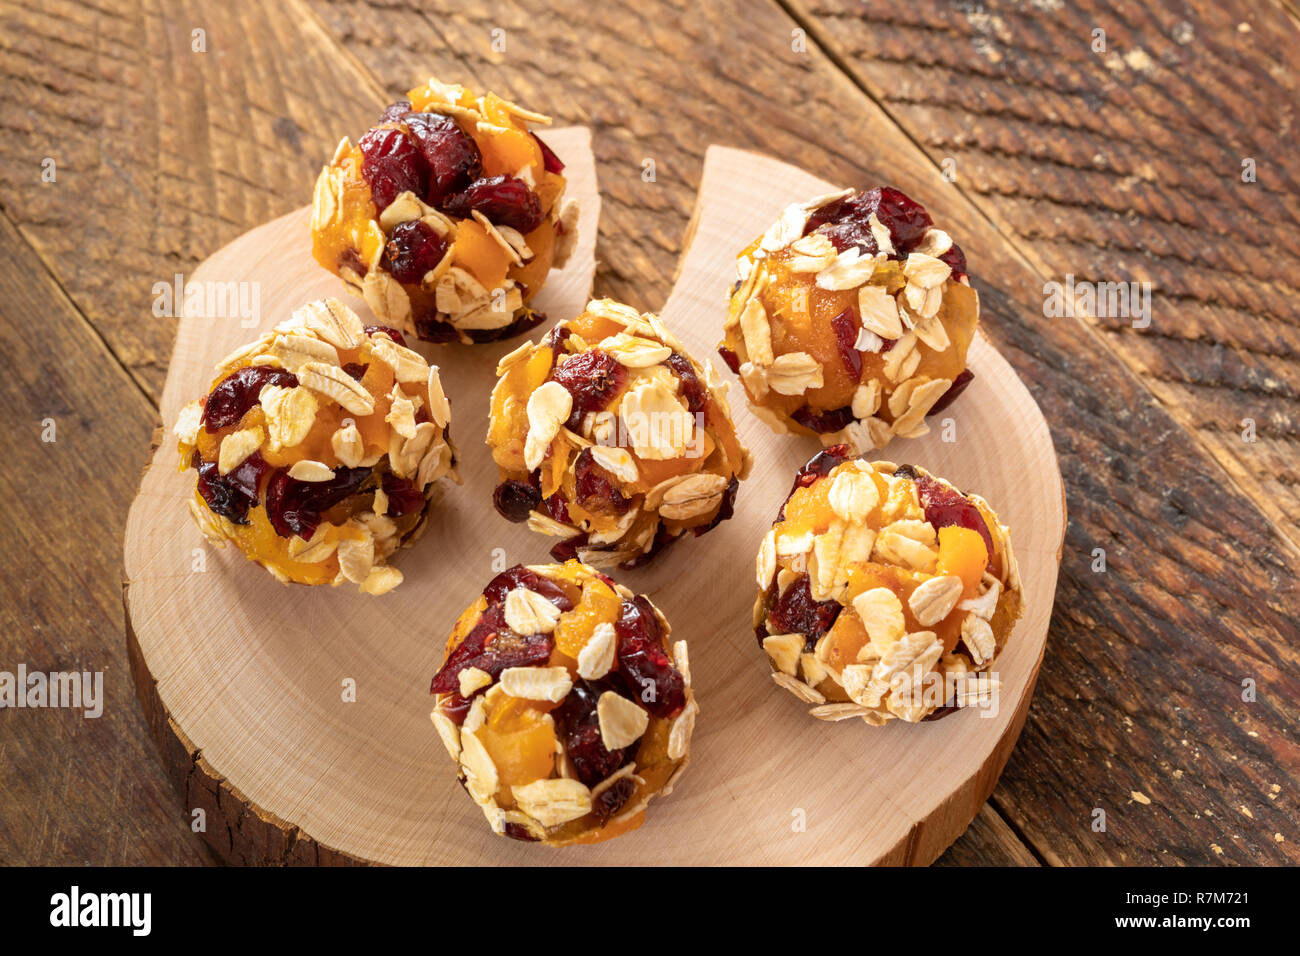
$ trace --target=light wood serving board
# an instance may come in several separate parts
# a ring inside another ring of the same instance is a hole
[[[741,485],[734,518],[702,538],[681,541],[649,569],[615,574],[624,584],[651,596],[689,645],[700,711],[690,767],[672,796],[652,803],[642,829],[602,845],[555,850],[496,837],[455,779],[454,769],[428,719],[428,685],[452,622],[494,573],[494,563],[543,562],[550,542],[498,517],[489,500],[497,475],[483,440],[495,361],[523,339],[483,346],[419,346],[442,370],[465,484],[445,489],[422,539],[396,558],[407,579],[394,593],[375,599],[348,589],[283,587],[235,551],[207,548],[185,509],[195,477],[177,473],[174,442],[165,431],[129,515],[125,542],[127,631],[137,689],[169,770],[183,793],[186,819],[203,807],[208,841],[227,859],[245,862],[374,862],[392,864],[909,864],[930,862],[962,833],[991,791],[1022,727],[1046,641],[1065,522],[1063,489],[1047,425],[1016,373],[981,336],[969,354],[976,380],[943,415],[957,420],[957,442],[942,443],[938,434],[894,443],[877,456],[922,465],[985,497],[1010,526],[1024,581],[1026,609],[996,667],[1003,687],[995,716],[968,710],[922,725],[817,722],[800,702],[773,684],[750,624],[755,550],[790,487],[794,470],[820,447],[813,439],[774,435],[748,412],[739,384],[724,368],[741,437],[755,454],[754,474]],[[713,147],[707,155],[691,239],[663,317],[699,359],[714,361],[736,254],[787,205],[833,188],[789,165],[752,153]],[[206,389],[215,361],[307,300],[344,291],[310,256],[305,209],[249,232],[208,259],[189,281],[260,281],[262,323],[242,329],[237,319],[182,318],[162,402],[163,428],[169,431],[181,406]],[[579,247],[568,267],[550,278],[539,306],[555,321],[579,313],[590,289],[599,202],[587,130],[552,131],[546,138],[568,165],[570,192],[583,204]],[[345,680],[355,680],[356,702],[343,700]]]

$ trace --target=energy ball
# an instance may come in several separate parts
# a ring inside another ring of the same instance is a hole
[[[432,342],[485,342],[511,337],[535,326],[545,318],[528,305],[544,285],[550,269],[564,266],[576,242],[577,203],[564,199],[564,165],[528,125],[549,125],[550,119],[489,93],[478,98],[466,88],[432,79],[383,111],[377,126],[366,132],[355,146],[345,136],[316,182],[311,229],[314,259],[362,295],[379,320]]]
[[[556,561],[576,557],[597,567],[643,565],[688,531],[698,537],[731,516],[739,482],[749,474],[749,452],[739,443],[721,381],[712,366],[697,363],[657,317],[609,300],[593,300],[579,317],[556,325],[537,344],[527,343],[503,358],[498,366],[487,441],[501,475],[493,500],[502,516],[563,540],[550,550]]]
[[[222,360],[207,396],[183,407],[175,425],[183,471],[194,468],[198,479],[188,507],[205,538],[220,548],[228,541],[281,581],[310,585],[354,583],[366,594],[383,594],[402,582],[402,573],[387,564],[388,557],[420,532],[435,484],[443,477],[455,478],[455,453],[448,435],[450,411],[436,368],[406,346],[400,331],[380,326],[365,326],[357,315],[335,299],[309,303],[271,331]]]
[[[757,561],[758,599],[753,613],[756,636],[769,661],[775,682],[811,706],[811,716],[833,721],[857,717],[875,726],[896,718],[912,723],[962,706],[987,705],[996,694],[997,683],[989,671],[1021,611],[1021,584],[1007,529],[983,498],[963,493],[919,467],[853,458],[846,444],[823,450],[798,471],[792,491],[762,543]]]
[[[572,559],[562,565],[516,566],[497,575],[457,621],[430,689],[437,699],[431,718],[458,769],[461,782],[498,834],[554,846],[601,842],[640,827],[650,798],[669,794],[686,765],[696,712],[685,641],[668,644],[670,625],[652,603],[588,566]]]
[[[974,377],[966,367],[967,350],[978,324],[978,296],[969,284],[964,254],[919,205],[899,191],[885,186],[858,193],[848,190],[787,207],[778,221],[741,253],[719,353],[741,379],[755,414],[779,433],[816,434],[825,445],[847,444],[858,453],[882,447],[895,435],[914,438],[927,433],[926,416],[946,407]]]

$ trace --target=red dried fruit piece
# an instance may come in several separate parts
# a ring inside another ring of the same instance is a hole
[[[533,836],[525,826],[515,822],[506,822],[503,828],[503,835],[524,842],[539,842],[537,837]]]
[[[833,318],[831,322],[841,357],[850,378],[854,383],[860,379],[863,363],[862,354],[855,346],[860,326],[857,317],[852,308],[848,308]]]
[[[891,187],[883,187],[864,191],[825,206],[813,213],[805,226],[805,234],[818,229],[841,251],[856,243],[865,254],[873,254],[879,249],[870,228],[869,218],[874,214],[882,225],[889,229],[894,251],[890,258],[902,259],[912,250],[933,222],[924,208],[900,191]]]
[[[604,745],[597,712],[597,703],[602,693],[611,688],[607,682],[590,682],[578,679],[560,707],[553,712],[566,753],[579,780],[588,787],[593,787],[613,773],[627,761],[624,749],[608,750]]]
[[[530,131],[530,135],[534,138],[541,151],[545,170],[550,173],[557,174],[562,173],[565,166],[550,148],[537,134]]]
[[[578,456],[574,463],[576,503],[589,512],[604,514],[615,513],[620,515],[626,513],[631,503],[618,489],[612,476],[596,463],[590,448],[585,448]]]
[[[541,502],[540,489],[530,483],[516,480],[507,480],[500,483],[495,489],[493,495],[493,502],[497,511],[508,520],[518,523],[526,521],[533,510],[537,509]]]
[[[549,600],[562,611],[572,610],[573,604],[563,589],[553,581],[541,576],[522,565],[517,565],[500,573],[492,579],[482,593],[490,606],[502,604],[508,592],[518,587],[524,587],[541,595]]]
[[[441,209],[450,215],[463,219],[470,218],[473,211],[478,211],[494,224],[512,227],[522,233],[530,232],[542,223],[543,215],[538,197],[526,183],[514,177],[499,175],[478,180],[446,199]]]
[[[431,682],[431,694],[451,693],[459,690],[459,673],[466,668],[475,667],[488,673],[495,679],[507,667],[541,666],[549,659],[554,645],[550,634],[520,635],[510,630],[505,622],[503,606],[492,603],[483,613],[476,624],[449,656]]]
[[[725,364],[735,374],[739,374],[740,363],[738,357],[734,351],[725,347],[719,347],[718,351]]]
[[[572,410],[569,420],[570,428],[578,424],[586,412],[602,411],[623,386],[627,378],[627,371],[612,355],[600,349],[591,349],[573,356],[553,370],[551,378],[565,387],[572,396]]]
[[[350,468],[334,468],[335,477],[327,481],[319,482],[300,481],[289,476],[287,468],[277,470],[268,483],[266,498],[267,515],[275,531],[282,537],[298,536],[309,540],[317,528],[325,511],[357,492],[371,475],[374,469],[368,467]]]
[[[472,700],[461,696],[458,692],[453,692],[437,706],[439,711],[449,718],[458,726],[462,725],[472,705]]]
[[[340,367],[355,380],[360,381],[364,376],[368,368],[368,364],[356,363],[347,363]]]
[[[636,784],[630,777],[623,777],[609,786],[593,799],[592,806],[592,811],[602,825],[619,812],[635,792]]]
[[[433,269],[447,252],[448,244],[433,228],[423,221],[417,219],[400,223],[394,227],[385,246],[382,263],[390,274],[400,282],[408,284],[419,284],[426,273]]]
[[[937,530],[943,527],[955,526],[977,531],[982,537],[990,559],[994,553],[993,543],[988,527],[975,504],[959,492],[927,476],[918,474],[905,466],[894,472],[913,479],[917,487],[918,498],[925,513],[926,520]]]
[[[191,464],[198,472],[197,489],[210,511],[240,525],[248,524],[247,515],[249,508],[258,505],[261,480],[271,467],[262,457],[260,452],[255,452],[227,475],[220,475],[217,462],[204,462],[196,449],[191,458]]]
[[[386,334],[397,344],[406,347],[406,341],[402,332],[389,326],[383,325],[367,325],[362,329],[367,336],[373,336],[377,333],[382,333]]]
[[[221,429],[238,423],[252,406],[257,403],[260,390],[268,384],[286,388],[298,386],[298,380],[293,374],[283,369],[270,366],[249,366],[233,372],[216,385],[206,398],[202,419],[208,432],[213,433]]]
[[[577,558],[577,548],[586,546],[588,542],[588,535],[584,533],[559,542],[549,550],[550,557],[558,563]]]
[[[387,516],[398,519],[412,513],[417,513],[426,505],[426,499],[413,482],[388,472],[381,474],[381,486],[388,500]]]
[[[703,411],[706,407],[708,396],[708,391],[699,378],[691,361],[680,353],[674,352],[665,361],[666,365],[673,370],[681,381],[682,396],[686,401],[688,409],[693,414]]]
[[[834,624],[843,606],[833,600],[818,602],[811,597],[809,576],[804,574],[786,588],[768,614],[768,620],[778,633],[789,634],[800,633],[805,636],[805,650],[812,651],[818,641]]]
[[[961,248],[954,243],[948,250],[938,257],[952,268],[952,278],[959,279],[968,275],[966,258]]]
[[[791,419],[818,434],[826,434],[838,431],[856,419],[850,406],[843,406],[837,409],[815,411],[805,405],[791,413]]]
[[[377,125],[398,122],[410,112],[412,103],[408,99],[402,98],[395,101],[384,109],[379,118]]]
[[[922,206],[900,191],[891,187],[885,187],[871,192],[877,193],[875,213],[879,221],[890,230],[896,257],[903,257],[913,249],[934,222]]]
[[[542,510],[555,521],[565,524],[573,524],[567,508],[567,500],[562,491],[558,491],[542,501]]]
[[[945,409],[961,394],[974,378],[974,373],[969,369],[965,369],[955,377],[951,385],[927,413],[927,417]]]
[[[480,150],[472,138],[465,133],[451,116],[431,112],[420,112],[404,115],[403,120],[424,158],[428,169],[428,183],[422,198],[431,205],[439,208],[449,196],[466,188],[480,176],[482,159]]]
[[[380,213],[402,192],[410,191],[419,196],[424,195],[428,174],[427,165],[423,156],[414,142],[403,129],[395,127],[381,127],[370,130],[360,138],[358,145],[363,153],[362,174],[370,188],[372,198]]]
[[[657,718],[671,718],[681,711],[685,703],[685,687],[683,678],[662,647],[662,629],[649,600],[639,595],[622,602],[620,616],[615,625],[619,667],[632,693],[632,699]]]

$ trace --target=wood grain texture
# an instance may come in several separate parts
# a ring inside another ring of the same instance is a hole
[[[0,377],[0,417],[9,425],[8,459],[0,477],[8,534],[0,556],[0,632],[5,635],[0,664],[2,670],[103,672],[103,716],[86,718],[82,709],[0,710],[0,865],[199,863],[211,858],[190,835],[187,810],[177,804],[158,765],[133,696],[125,653],[117,634],[120,615],[120,538],[128,501],[139,479],[139,459],[111,452],[147,443],[156,413],[100,343],[9,222],[0,217],[0,298],[8,320],[0,324],[0,347],[6,356],[6,373]],[[39,332],[12,317],[41,315]]]
[[[444,2],[421,8],[313,0],[322,20],[393,94],[421,73],[458,68],[472,81],[504,88],[567,119],[593,125],[606,202],[597,289],[648,308],[662,300],[688,216],[705,140],[759,148],[836,182],[891,182],[919,199],[967,250],[990,336],[1026,381],[1052,425],[1072,511],[1052,638],[1030,722],[994,797],[1047,863],[1278,862],[1300,860],[1293,794],[1300,783],[1299,721],[1286,703],[1299,693],[1293,545],[1164,403],[1092,323],[1043,319],[1043,269],[970,196],[943,179],[932,156],[812,42],[804,55],[791,50],[792,31],[809,27],[779,8],[752,4],[601,4],[601,16],[578,23],[534,2],[499,5],[491,16]],[[489,49],[494,27],[508,30],[504,56]],[[641,182],[641,160],[656,158],[657,182]],[[1092,572],[1093,549],[1106,548],[1107,571]],[[1257,682],[1258,701],[1241,701],[1244,679]],[[1094,809],[1107,810],[1108,830],[1093,832]]]
[[[190,271],[201,259],[248,228],[302,205],[340,135],[371,117],[377,95],[303,9],[295,5],[188,0],[182,3],[112,1],[94,5],[58,0],[49,4],[5,3],[0,17],[0,203],[122,363],[153,397],[161,388],[176,321],[153,315],[153,284]],[[56,183],[41,181],[43,159],[56,161]],[[193,51],[195,29],[205,30],[205,52]]]
[[[653,806],[642,831],[598,847],[551,851],[495,837],[462,792],[428,722],[427,678],[456,616],[490,576],[499,550],[508,562],[542,560],[548,541],[503,521],[489,503],[497,468],[482,443],[494,363],[517,344],[428,349],[453,403],[452,432],[465,485],[444,491],[422,539],[398,560],[407,581],[380,601],[340,589],[285,588],[235,554],[208,550],[187,516],[193,476],[176,473],[174,446],[164,441],[142,483],[126,528],[127,607],[139,684],[156,733],[176,739],[167,762],[195,799],[214,799],[227,826],[210,830],[209,841],[223,856],[243,862],[287,863],[298,846],[316,863],[324,846],[348,858],[395,864],[536,863],[540,849],[547,863],[930,863],[963,831],[987,799],[1023,725],[1046,635],[1063,532],[1062,488],[1046,424],[1009,366],[981,339],[969,354],[978,378],[952,413],[965,440],[948,450],[938,433],[889,446],[903,461],[944,462],[944,476],[987,497],[1010,527],[1024,582],[1025,610],[994,670],[1003,684],[995,714],[963,713],[917,727],[818,723],[774,686],[751,632],[753,555],[796,470],[820,445],[775,435],[739,405],[733,407],[740,436],[756,456],[731,520],[639,572],[618,572],[619,581],[652,598],[691,647],[691,672],[703,713],[696,726],[690,771],[668,801]],[[825,193],[830,186],[784,163],[739,150],[710,149],[696,237],[662,317],[696,356],[704,356],[718,338],[737,248],[800,196]],[[337,285],[289,240],[306,211],[256,229],[203,263],[196,274],[260,282],[269,308],[263,325],[273,325],[301,295],[317,296]],[[586,211],[573,260],[540,294],[537,306],[551,314],[577,314],[594,271],[595,171],[576,131],[553,130],[547,139],[567,162],[568,191]],[[166,424],[211,377],[210,366],[253,333],[199,317],[183,318],[160,409]],[[357,702],[340,704],[340,674],[356,681]],[[1004,459],[983,452],[1001,442],[1017,449]],[[189,567],[194,549],[208,554],[201,574]],[[763,729],[763,747],[749,746],[757,727]]]

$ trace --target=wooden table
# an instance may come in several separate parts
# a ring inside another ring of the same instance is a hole
[[[893,183],[921,200],[967,250],[989,333],[1034,393],[1050,423],[1067,486],[1070,519],[1051,634],[1028,724],[992,799],[941,862],[1015,864],[1300,863],[1295,803],[1300,774],[1300,631],[1295,622],[1300,529],[1300,162],[1295,153],[1300,13],[1290,0],[1164,3],[1040,0],[983,2],[607,2],[579,17],[538,2],[500,3],[487,15],[448,2],[106,3],[0,4],[0,316],[6,363],[0,398],[14,456],[0,469],[9,534],[0,557],[0,670],[103,670],[108,701],[99,720],[64,710],[0,711],[0,863],[176,864],[212,861],[163,772],[133,691],[121,626],[121,530],[154,427],[175,321],[153,315],[153,291],[247,229],[302,204],[338,137],[361,132],[384,103],[430,73],[493,89],[593,131],[604,198],[596,291],[647,309],[665,301],[709,142],[759,149],[844,183]],[[1149,281],[1150,327],[1124,317],[1048,316],[1044,283]]]

